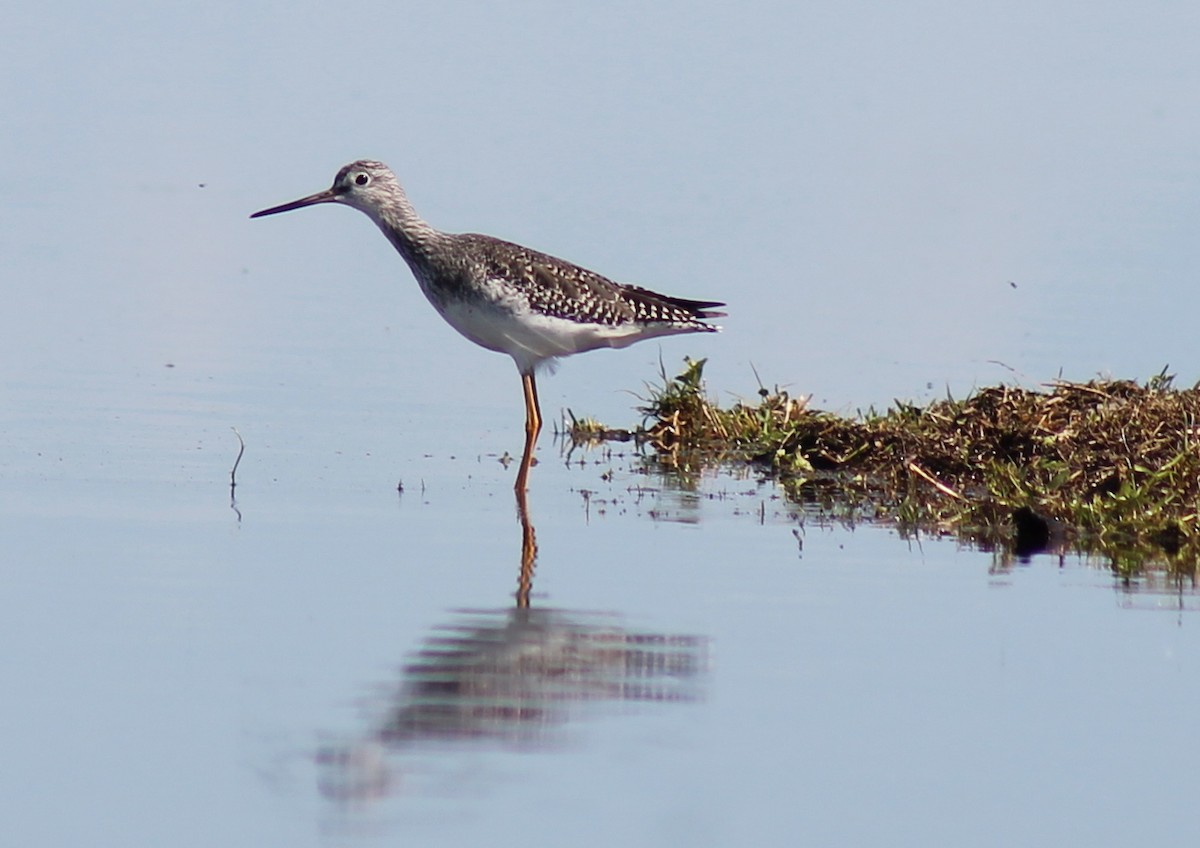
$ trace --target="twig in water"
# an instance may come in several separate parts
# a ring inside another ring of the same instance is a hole
[[[966,500],[965,496],[941,482],[914,462],[907,462],[908,469],[928,482],[940,491],[949,496],[961,500]]]
[[[236,488],[236,472],[245,451],[245,444],[243,439],[235,427],[231,427],[239,442],[239,450],[231,471],[231,491]]]

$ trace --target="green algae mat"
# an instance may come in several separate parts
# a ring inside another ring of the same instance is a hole
[[[684,474],[713,464],[748,463],[776,477],[788,499],[834,516],[890,523],[905,531],[948,533],[985,547],[1007,546],[1020,555],[1047,550],[1105,557],[1124,573],[1163,568],[1194,577],[1200,560],[1200,429],[1200,388],[1177,389],[1166,370],[1141,384],[1129,380],[1054,381],[1036,390],[1004,385],[984,388],[963,399],[949,398],[923,406],[898,402],[882,413],[870,410],[849,417],[814,409],[785,391],[762,389],[756,402],[723,407],[709,399],[703,377],[704,360],[685,360],[685,370],[653,387],[641,410],[645,420],[633,429],[610,429],[588,420],[573,419],[570,435],[577,442],[633,439],[652,450],[651,461]]]

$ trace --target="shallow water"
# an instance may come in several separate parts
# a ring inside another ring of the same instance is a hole
[[[833,525],[783,502],[772,484],[727,468],[688,482],[648,472],[628,445],[566,455],[546,432],[528,499],[536,562],[510,488],[522,437],[519,381],[510,362],[466,345],[434,316],[393,251],[360,215],[326,208],[249,222],[249,212],[325,187],[340,164],[363,155],[389,160],[434,225],[493,233],[677,295],[730,301],[725,333],[578,357],[539,384],[548,419],[568,408],[618,427],[634,424],[643,382],[701,355],[720,401],[778,383],[835,410],[964,392],[977,383],[1148,376],[1168,363],[1190,384],[1200,352],[1194,329],[1200,73],[1196,9],[1177,4],[1007,5],[1001,10],[916,3],[849,16],[845,4],[656,5],[411,7],[301,5],[287,14],[252,3],[163,8],[120,2],[101,12],[78,2],[14,11],[0,55],[10,125],[0,166],[4,307],[0,312],[0,534],[4,542],[0,645],[6,749],[0,783],[6,837],[17,845],[707,845],[809,843],[842,845],[1195,844],[1193,720],[1200,693],[1195,588],[1155,578],[1121,581],[1099,564],[1039,555],[1029,562],[877,527]],[[230,491],[239,433],[247,448]]]
[[[464,445],[462,453],[411,454],[385,476],[373,445],[390,437],[325,408],[274,421],[268,437],[239,424],[247,445],[232,506],[227,477],[238,447],[232,432],[191,409],[202,397],[165,377],[107,381],[93,415],[56,415],[37,430],[10,414],[0,524],[8,554],[0,641],[12,694],[3,711],[12,732],[3,788],[15,840],[30,844],[194,844],[521,843],[638,844],[780,843],[802,833],[819,842],[888,844],[1171,841],[1191,832],[1188,725],[1200,692],[1194,589],[1121,581],[1094,564],[1041,556],[1026,564],[940,540],[902,539],[884,528],[831,526],[780,501],[772,484],[724,473],[704,475],[694,489],[643,471],[636,457],[603,450],[562,456],[547,438],[528,501],[538,549],[528,608],[516,606],[524,542],[510,487],[515,468],[478,449],[490,438],[417,407],[401,442]],[[27,390],[24,408],[52,408],[59,390]],[[519,441],[519,425],[497,439]]]

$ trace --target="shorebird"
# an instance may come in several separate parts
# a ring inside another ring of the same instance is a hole
[[[480,346],[512,356],[522,380],[526,413],[524,453],[515,488],[523,493],[542,421],[537,394],[535,371],[556,358],[600,348],[621,348],[642,340],[667,335],[720,330],[704,320],[721,317],[726,313],[712,311],[725,303],[672,297],[629,284],[622,284],[561,259],[493,237],[471,233],[455,234],[437,230],[418,215],[393,172],[379,161],[359,160],[340,168],[330,189],[251,214],[252,219],[324,203],[341,203],[361,211],[371,218],[408,264],[421,289],[438,313],[457,331]]]

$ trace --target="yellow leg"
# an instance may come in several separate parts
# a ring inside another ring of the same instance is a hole
[[[522,374],[522,379],[526,412],[526,423],[525,428],[526,436],[524,450],[515,485],[516,490],[523,492],[527,487],[528,474],[533,462],[534,449],[542,424],[535,379],[533,373]]]

